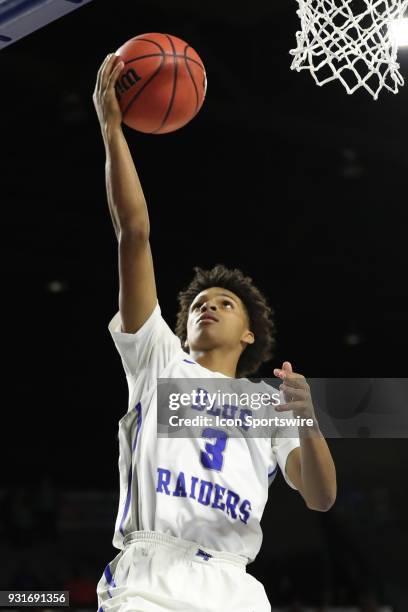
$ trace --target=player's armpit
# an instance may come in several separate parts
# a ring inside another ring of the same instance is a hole
[[[157,297],[153,263],[149,239],[142,236],[132,230],[121,230],[119,240],[119,279],[120,283],[119,300],[119,307],[122,323],[122,331],[128,333],[134,333],[139,330],[151,314],[157,302]]]
[[[292,483],[296,488],[305,500],[305,497],[303,491],[303,483],[301,473],[300,447],[296,447],[291,451],[287,457],[286,464],[285,468],[287,476]]]

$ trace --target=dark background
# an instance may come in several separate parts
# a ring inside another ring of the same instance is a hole
[[[376,103],[365,90],[349,96],[338,83],[318,88],[309,74],[289,71],[298,23],[295,2],[256,0],[249,2],[121,1],[91,3],[6,48],[1,54],[1,196],[3,219],[3,379],[1,505],[1,537],[5,567],[0,587],[59,588],[77,576],[87,577],[90,590],[116,552],[111,545],[118,498],[117,422],[127,409],[127,386],[119,357],[106,327],[118,307],[117,245],[107,206],[104,182],[104,148],[91,98],[98,68],[104,57],[134,35],[156,31],[173,34],[189,42],[204,60],[208,81],[207,98],[201,111],[189,125],[172,134],[152,136],[125,130],[149,207],[152,246],[160,306],[171,327],[175,322],[177,293],[189,283],[194,265],[209,267],[220,262],[250,274],[275,309],[278,343],[275,358],[258,372],[266,377],[287,358],[305,377],[405,377],[408,310],[406,274],[408,87],[396,95],[383,91]],[[405,463],[408,454],[406,440],[353,439],[329,441],[337,466],[339,490],[337,503],[329,513],[314,513],[279,479],[273,484],[263,520],[264,545],[249,571],[264,583],[272,604],[311,603],[360,604],[362,610],[377,610],[375,600],[405,612],[408,605],[403,569],[406,556],[407,501]],[[399,50],[402,75],[408,78],[408,49]]]

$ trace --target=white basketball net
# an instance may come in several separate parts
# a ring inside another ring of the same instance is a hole
[[[294,58],[290,69],[299,71],[309,69],[317,84],[321,86],[336,79],[340,80],[350,95],[360,87],[364,87],[376,100],[380,91],[383,87],[394,93],[398,93],[398,87],[404,84],[397,60],[398,45],[390,30],[390,23],[402,18],[408,6],[408,0],[297,0],[299,7],[297,13],[300,18],[302,30],[296,33],[297,48],[290,51]]]

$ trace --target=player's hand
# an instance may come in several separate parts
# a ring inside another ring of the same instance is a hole
[[[274,368],[274,374],[282,379],[282,383],[278,388],[283,391],[286,403],[278,405],[274,408],[278,411],[293,411],[294,416],[300,416],[306,418],[315,418],[315,413],[309,386],[304,376],[300,374],[293,372],[290,362],[284,361],[282,369]]]
[[[115,54],[109,54],[102,63],[98,71],[95,89],[93,93],[93,101],[102,130],[108,127],[115,127],[120,126],[122,119],[122,113],[116,95],[115,84],[125,63]]]

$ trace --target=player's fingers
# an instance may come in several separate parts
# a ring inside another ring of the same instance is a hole
[[[112,71],[110,75],[109,79],[107,83],[107,89],[112,88],[114,87],[117,80],[120,74],[120,73],[124,66],[124,63],[121,59],[115,66]]]
[[[290,376],[286,376],[283,380],[283,384],[284,384],[290,387],[302,389],[304,388],[308,388],[308,384],[306,380],[303,376],[295,376],[297,377]]]
[[[114,68],[115,63],[118,57],[114,52],[107,57],[107,60],[102,70],[101,75],[100,87],[102,92],[106,91],[111,74]]]
[[[112,57],[113,53],[112,55],[111,53],[106,56],[99,69],[97,74],[96,87],[96,91],[100,91],[102,83],[104,71],[106,65],[109,60]]]
[[[299,376],[298,374],[294,373],[289,362],[284,362],[283,366],[284,365],[286,367],[281,368],[274,368],[273,372],[274,372],[275,376],[282,378],[287,377],[285,376],[290,376],[294,375],[295,376]],[[289,364],[290,367],[286,366],[285,364]]]
[[[308,394],[306,390],[292,387],[289,387],[285,385],[280,385],[280,389],[284,394],[286,399],[288,399],[291,401],[297,400],[301,400],[306,401],[308,398]]]
[[[103,77],[103,72],[107,62],[110,56],[110,55],[106,56],[100,67],[98,71],[97,76],[95,87],[93,94],[94,99],[95,98],[99,98],[100,97],[101,89],[101,85]]]

